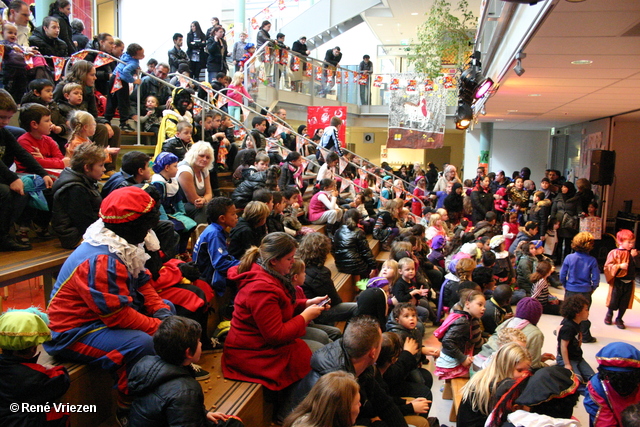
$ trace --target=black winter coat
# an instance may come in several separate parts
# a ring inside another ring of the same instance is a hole
[[[52,189],[53,193],[52,226],[55,233],[59,238],[63,248],[73,249],[80,243],[87,228],[98,219],[100,206],[102,199],[99,192],[97,182],[83,174],[76,172],[69,168],[65,168],[55,182]]]
[[[319,296],[327,295],[331,300],[331,305],[334,306],[341,303],[342,301],[336,290],[331,277],[331,272],[326,266],[321,266],[307,265],[305,273],[305,281],[302,287],[306,297],[310,299]]]
[[[467,356],[461,349],[465,349],[470,344],[471,334],[471,317],[467,312],[456,310],[452,310],[456,313],[462,314],[462,316],[454,321],[449,327],[447,331],[441,340],[442,346],[442,352],[455,359],[460,363],[464,362]]]
[[[357,378],[360,388],[360,397],[362,404],[355,425],[370,425],[370,418],[379,417],[390,427],[405,427],[407,424],[402,414],[391,398],[380,386],[376,380],[373,366],[369,366]],[[341,338],[340,339],[325,346],[313,354],[311,361],[311,372],[301,380],[294,395],[297,400],[293,403],[297,405],[309,392],[321,376],[336,371],[345,371],[355,375],[355,370],[351,361],[347,355]]]
[[[130,416],[130,425],[139,427],[172,426],[176,425],[195,427],[214,425],[206,419],[207,410],[204,405],[204,396],[201,386],[192,376],[186,367],[170,364],[164,361],[158,355],[144,357],[133,367],[129,376],[129,388],[135,399],[132,405]]]
[[[69,57],[69,53],[67,45],[64,41],[59,38],[54,39],[46,36],[43,27],[39,25],[33,32],[32,36],[29,37],[29,45],[33,47],[37,47],[40,53],[45,56]],[[46,58],[47,63],[53,70],[53,60],[50,58]]]
[[[216,41],[214,37],[210,37],[206,43],[206,49],[208,56],[207,63],[207,71],[210,73],[226,72],[228,69],[226,59],[228,52],[226,41],[223,39]]]
[[[242,182],[238,186],[234,191],[231,196],[236,208],[243,209],[252,199],[254,190],[266,187],[266,171],[260,171],[262,172],[257,172],[248,177]]]
[[[61,40],[67,45],[69,55],[70,55],[85,47],[81,46],[76,47],[75,43],[73,43],[73,31],[70,24],[69,17],[63,13],[58,11],[54,11],[50,16],[57,18],[59,22],[60,30],[58,37]]]
[[[281,191],[290,188],[297,188],[297,184],[295,183],[294,174],[297,169],[295,166],[291,166],[287,161],[280,166],[281,173],[278,184]]]
[[[530,209],[529,214],[529,220],[537,223],[539,227],[539,236],[545,236],[552,203],[549,199],[545,199],[538,202]]]
[[[262,239],[265,235],[265,227],[253,228],[244,218],[240,218],[236,226],[230,231],[229,240],[228,253],[236,259],[241,259],[244,254],[251,246],[255,246],[259,247]]]
[[[473,209],[472,218],[474,224],[481,221],[485,219],[485,214],[493,209],[493,195],[489,190],[485,191],[481,189],[476,188],[471,194],[471,201]]]
[[[172,137],[163,142],[162,151],[171,153],[177,156],[180,161],[184,160],[184,158],[188,150],[186,144],[180,139],[176,136]]]
[[[190,62],[194,50],[200,50],[199,63],[204,64],[207,62],[206,45],[207,40],[205,35],[203,34],[199,41],[195,41],[195,36],[194,32],[190,31],[187,35],[187,55]]]
[[[553,202],[551,209],[551,216],[556,218],[560,224],[560,227],[558,231],[558,236],[562,238],[571,238],[578,232],[579,222],[577,217],[580,211],[580,200],[578,196],[574,195],[570,197],[566,194],[559,193],[556,197]],[[570,227],[570,219],[572,219],[576,227]]]
[[[371,271],[376,269],[376,261],[370,248],[364,232],[359,227],[352,230],[346,225],[342,225],[337,231],[334,236],[333,243],[333,253],[336,265],[340,272],[354,275],[358,275],[362,278],[368,277]]]

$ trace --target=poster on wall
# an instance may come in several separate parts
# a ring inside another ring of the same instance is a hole
[[[343,123],[339,131],[339,137],[342,148],[346,148],[346,137],[347,115],[347,107],[339,106],[309,106],[307,109],[307,131],[308,135],[313,136],[317,128],[318,129],[323,129],[330,126],[331,117],[335,116],[341,119]]]
[[[439,148],[443,146],[446,112],[446,90],[441,78],[434,82],[427,92],[424,85],[416,85],[418,74],[392,74],[390,79],[398,83],[398,89],[390,92],[389,128],[387,144],[388,148],[411,148],[418,149]]]

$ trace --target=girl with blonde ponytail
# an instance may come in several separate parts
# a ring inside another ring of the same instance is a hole
[[[97,124],[94,118],[90,113],[76,109],[70,116],[69,121],[72,132],[69,141],[66,145],[66,156],[72,158],[77,147],[84,143],[92,143],[90,138],[95,135]],[[105,163],[112,163],[111,155],[115,155],[119,152],[119,148],[112,148],[108,145],[105,149],[106,158]]]

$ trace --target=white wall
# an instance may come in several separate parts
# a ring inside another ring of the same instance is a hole
[[[329,42],[311,51],[310,56],[316,58],[323,60],[327,50],[339,46],[343,55],[340,64],[341,66],[354,65],[359,65],[364,54],[369,54],[374,65],[374,74],[381,71],[376,69],[377,63],[377,46],[382,44],[366,23],[362,23],[358,25],[334,38]]]
[[[145,59],[140,63],[144,65],[149,58],[154,58],[161,62],[168,62],[167,51],[173,47],[172,37],[175,32],[184,34],[185,42],[182,49],[186,51],[186,37],[190,29],[190,23],[195,20],[199,22],[204,33],[210,26],[210,20],[212,16],[221,16],[222,9],[221,2],[204,2],[200,0],[180,0],[179,5],[171,2],[152,2],[136,0],[119,0],[120,32],[119,37],[124,41],[125,45],[132,43],[139,43],[145,50]]]
[[[522,131],[493,129],[493,141],[490,154],[489,171],[495,171],[504,170],[507,176],[511,176],[513,171],[520,170],[525,166],[531,169],[531,176],[538,187],[547,167],[547,158],[549,143],[549,131]],[[463,177],[471,179],[475,176],[478,162],[480,143],[480,127],[466,134]]]

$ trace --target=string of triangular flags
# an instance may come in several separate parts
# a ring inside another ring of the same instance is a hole
[[[54,68],[54,77],[55,81],[60,80],[65,66],[68,60],[72,63],[77,60],[84,60],[90,52],[88,50],[84,50],[75,53],[69,57],[50,56],[42,55],[35,55],[31,52],[23,51],[25,58],[27,69],[31,69],[40,66],[44,66],[45,64],[39,61],[38,58],[43,59],[48,58],[52,60]],[[95,68],[98,68],[117,60],[104,52],[97,53],[97,55],[93,63]],[[0,66],[4,55],[4,45],[0,45]]]
[[[415,79],[408,79],[392,78],[387,75],[377,75],[373,81],[373,86],[378,88],[383,86],[384,84],[388,84],[388,88],[392,91],[404,89],[408,92],[430,92],[438,90],[441,84],[445,89],[452,89],[457,83],[454,77],[450,75],[437,78],[438,79],[425,79],[419,82]]]
[[[256,30],[259,28],[259,21],[258,17],[263,15],[262,20],[271,20],[273,17],[273,15],[269,9],[277,4],[278,10],[283,11],[286,7],[285,0],[275,0],[255,15],[250,19],[250,24],[253,29]],[[298,0],[294,0],[295,3],[298,3]]]

